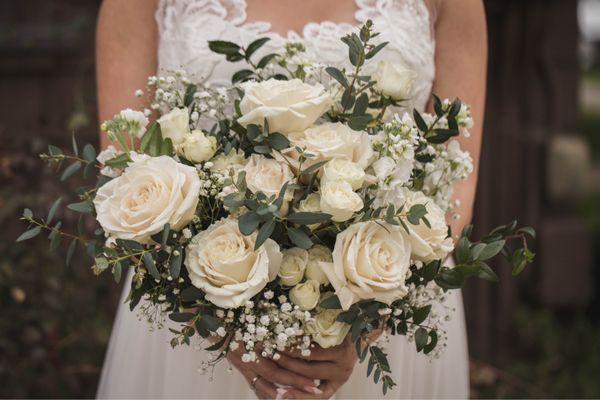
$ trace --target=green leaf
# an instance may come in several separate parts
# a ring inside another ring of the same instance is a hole
[[[141,141],[140,146],[140,150],[145,153],[149,153],[150,146],[155,146],[154,144],[158,139],[161,135],[161,131],[159,123],[154,122],[143,135]],[[129,156],[125,153],[120,156],[127,155],[127,161],[129,160]]]
[[[122,266],[120,262],[116,262],[113,266],[112,272],[115,282],[118,283],[120,282],[122,273]]]
[[[243,69],[234,73],[231,80],[232,80],[233,85],[234,84],[238,82],[243,82],[250,79],[254,74],[255,73],[251,70],[247,69]]]
[[[167,139],[162,140],[160,147],[160,154],[158,155],[163,155],[172,156],[174,153],[174,148],[172,140],[169,138],[165,138]]]
[[[236,62],[241,60],[245,58],[244,57],[242,54],[238,53],[234,54],[228,54],[225,56],[227,61],[232,62]]]
[[[432,306],[431,305],[427,305],[420,308],[413,309],[413,323],[418,325],[425,321],[429,314],[431,310]]]
[[[161,238],[160,242],[162,247],[166,247],[167,245],[171,230],[170,228],[170,224],[168,222],[163,228],[162,235],[161,233]]]
[[[464,283],[464,277],[462,273],[458,270],[454,269],[443,268],[438,274],[435,279],[436,284],[444,289],[456,289],[461,288]]]
[[[495,256],[501,251],[505,244],[505,240],[498,240],[500,241],[495,241],[490,243],[485,246],[476,259],[479,260],[484,261],[489,259]]]
[[[352,130],[359,131],[365,130],[373,118],[370,114],[363,114],[365,115],[354,116],[350,117],[349,122],[348,120],[348,125]]]
[[[49,210],[46,220],[46,224],[50,225],[60,204],[62,200],[62,198],[58,198],[52,205],[50,209]]]
[[[330,160],[324,160],[326,161],[321,161],[314,164],[313,164],[302,171],[301,174],[308,175],[309,175],[316,172],[328,162]]]
[[[326,222],[331,219],[331,215],[326,213],[306,212],[291,212],[286,218],[291,222],[302,225],[308,225]]]
[[[80,169],[82,165],[80,161],[77,161],[67,167],[63,172],[60,179],[62,181],[64,181],[74,174]]]
[[[426,132],[428,131],[428,127],[424,120],[419,112],[415,109],[413,112],[413,116],[416,124],[418,128],[421,132]]]
[[[54,229],[51,234],[53,234],[51,238],[49,247],[50,251],[54,251],[57,250],[60,245],[62,241],[62,238],[58,231],[59,230]]]
[[[193,84],[188,84],[190,85],[187,85],[184,97],[184,106],[189,107],[192,103],[194,99],[194,94],[196,93],[197,89],[197,85]]]
[[[341,304],[339,299],[337,295],[332,295],[328,297],[327,297],[320,302],[319,306],[324,309],[342,309]]]
[[[48,145],[48,149],[49,155],[54,156],[58,156],[63,155],[63,151],[59,148],[56,146],[52,145]]]
[[[92,205],[91,207],[90,203],[83,201],[85,202],[73,203],[67,205],[67,208],[73,211],[84,214],[87,213],[91,213],[93,210]]]
[[[238,222],[240,232],[244,235],[247,236],[251,235],[258,227],[260,222],[260,218],[256,212],[248,212],[239,217]]]
[[[90,144],[86,144],[84,147],[83,152],[83,158],[87,161],[91,163],[95,162],[96,154],[95,147]]]
[[[121,168],[125,167],[130,160],[129,154],[127,153],[121,153],[115,157],[105,162],[105,165],[112,168]]]
[[[72,138],[72,145],[74,154],[77,158],[79,155],[79,151],[78,146],[75,135],[73,133]]]
[[[182,301],[189,302],[193,302],[200,299],[204,298],[204,293],[199,289],[193,286],[188,286],[181,291],[181,297]]]
[[[423,347],[424,354],[428,354],[436,347],[438,340],[438,336],[436,331],[434,330],[430,330],[428,334],[429,338],[429,343]]]
[[[287,231],[290,239],[292,243],[299,247],[307,250],[312,247],[313,243],[308,235],[303,231],[301,229],[288,227]]]
[[[429,335],[426,329],[422,327],[419,327],[415,332],[415,342],[417,350],[417,352],[419,352],[423,350],[427,344],[429,336]]]
[[[348,88],[343,92],[341,100],[341,104],[344,109],[349,109],[353,107],[355,99],[355,97],[351,89],[352,88]]]
[[[419,225],[421,219],[427,214],[427,210],[424,204],[414,204],[410,209],[407,216],[408,221],[413,225]]]
[[[67,265],[65,266],[70,266],[72,259],[73,256],[77,248],[78,242],[78,241],[79,240],[73,239],[70,244],[67,251],[65,264]]]
[[[268,54],[261,58],[257,65],[257,68],[261,69],[266,67],[274,58],[278,56],[278,54],[272,53],[270,54]]]
[[[261,47],[267,42],[271,39],[267,37],[263,37],[265,38],[260,38],[256,40],[249,44],[247,48],[246,47],[245,56],[246,60],[249,60],[252,55]]]
[[[237,44],[228,41],[214,40],[214,41],[208,41],[209,49],[212,51],[219,54],[230,55],[235,55],[239,53],[241,49]]]
[[[534,229],[534,228],[527,226],[525,227],[523,227],[517,230],[517,233],[522,233],[526,234],[530,236],[534,239],[536,238],[536,233]]]
[[[476,275],[480,278],[491,282],[498,282],[498,277],[488,264],[482,262],[478,263],[477,263],[479,270]]]
[[[172,255],[170,261],[169,265],[169,269],[171,277],[175,279],[179,278],[183,257],[183,249],[179,248],[176,249],[178,253],[177,255]]]
[[[347,79],[344,73],[340,70],[334,67],[328,67],[324,70],[345,88],[349,88],[349,84]]]
[[[37,226],[35,227],[30,229],[21,234],[15,241],[20,242],[28,240],[38,235],[41,231],[41,227]]]
[[[388,44],[390,42],[384,42],[379,44],[370,50],[365,56],[366,59],[370,59],[372,58]]]
[[[357,99],[354,106],[353,115],[356,116],[364,116],[368,115],[372,118],[369,114],[365,114],[369,104],[369,98],[367,93],[362,93]]]
[[[290,145],[290,141],[283,135],[279,133],[275,132],[276,133],[271,133],[268,138],[269,143],[272,148],[276,150],[282,150],[288,148]]]
[[[169,317],[172,321],[180,323],[184,323],[189,321],[195,317],[195,314],[188,312],[174,312],[170,314],[169,313]]]
[[[155,262],[150,252],[144,252],[143,257],[144,263],[147,269],[154,279],[159,280],[160,280],[160,274],[156,267]]]
[[[271,219],[264,223],[262,227],[259,229],[256,240],[254,249],[256,250],[270,237],[274,230],[276,223],[274,219]]]
[[[455,251],[456,262],[459,264],[468,263],[470,258],[470,249],[469,240],[465,237],[461,237],[458,241],[456,246]]]

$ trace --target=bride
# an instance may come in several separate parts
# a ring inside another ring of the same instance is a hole
[[[161,72],[183,68],[190,77],[217,85],[227,83],[239,65],[232,65],[208,50],[207,41],[217,39],[247,44],[258,37],[270,36],[266,51],[281,48],[287,40],[303,43],[311,56],[329,64],[345,63],[347,49],[339,38],[370,18],[383,40],[391,42],[377,57],[404,64],[417,73],[410,106],[426,110],[432,91],[441,97],[458,96],[471,105],[474,118],[479,124],[472,129],[470,139],[461,144],[478,161],[484,105],[487,51],[485,21],[482,0],[110,0],[103,1],[98,24],[97,45],[99,120],[106,120],[130,104],[136,89],[145,87],[147,77]],[[146,321],[140,321],[124,302],[129,288],[125,287],[115,322],[98,390],[100,398],[305,398],[380,398],[382,389],[366,378],[365,365],[358,364],[353,346],[349,345],[313,352],[309,359],[282,356],[278,361],[263,360],[259,363],[243,363],[235,352],[229,355],[229,363],[222,363],[211,373],[201,374],[197,371],[207,353],[184,345],[171,350],[167,328],[150,332]],[[466,333],[460,292],[452,291],[443,307],[453,310],[445,328],[448,337],[445,351],[440,358],[432,360],[414,350],[414,345],[403,336],[392,336],[387,346],[396,386],[386,397],[393,398],[467,398],[469,394]],[[476,185],[476,174],[455,189],[460,219],[451,219],[452,231],[456,233],[470,220]],[[139,109],[148,106],[140,100]]]

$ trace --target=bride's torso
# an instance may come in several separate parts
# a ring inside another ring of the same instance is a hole
[[[435,73],[435,43],[433,33],[435,7],[426,0],[356,0],[355,23],[313,22],[306,24],[300,33],[290,32],[285,36],[271,31],[269,22],[247,22],[246,0],[159,0],[156,16],[159,32],[158,64],[160,73],[171,70],[183,69],[191,79],[219,84],[227,84],[235,71],[244,68],[242,62],[229,63],[222,56],[209,51],[207,41],[212,40],[228,40],[245,46],[257,38],[267,36],[272,39],[260,51],[268,53],[280,50],[287,41],[302,42],[309,56],[325,64],[343,66],[347,64],[347,47],[339,39],[369,19],[374,22],[375,30],[381,33],[380,40],[390,42],[376,58],[404,64],[418,73],[413,88],[413,99],[407,106],[423,109],[429,97]]]

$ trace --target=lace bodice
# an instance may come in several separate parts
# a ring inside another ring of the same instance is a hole
[[[285,36],[270,31],[270,22],[247,22],[246,17],[246,0],[160,0],[156,15],[159,33],[159,49],[158,53],[159,73],[170,70],[183,69],[193,79],[219,84],[230,82],[232,73],[244,67],[241,62],[233,64],[208,49],[207,41],[216,39],[232,41],[245,46],[259,37],[269,36],[271,40],[260,51],[272,52],[281,48],[286,41],[302,42],[306,48],[308,55],[324,63],[341,66],[347,61],[347,47],[338,39],[369,19],[373,20],[376,31],[381,32],[380,39],[391,43],[375,57],[393,62],[402,62],[418,74],[413,89],[414,96],[409,107],[424,108],[429,97],[435,73],[434,57],[435,47],[433,32],[434,7],[425,0],[356,0],[357,10],[355,14],[356,24],[324,22],[306,24],[300,34],[292,31]]]

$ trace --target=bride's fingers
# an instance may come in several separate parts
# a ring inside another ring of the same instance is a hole
[[[344,366],[335,364],[331,362],[306,361],[281,354],[279,358],[276,362],[281,367],[298,374],[314,379],[329,380],[344,379],[351,370],[351,366],[348,366],[349,371],[344,370]]]
[[[319,387],[321,394],[307,394],[296,389],[291,388],[286,391],[282,396],[286,399],[328,399],[332,397],[340,386],[339,384],[332,382],[326,382]]]
[[[282,368],[271,360],[261,357],[259,362],[250,364],[253,364],[249,367],[255,371],[255,372],[271,382],[283,385],[295,387],[310,393],[315,393],[316,388],[313,380],[297,373]]]
[[[258,398],[263,399],[274,399],[278,398],[277,387],[267,380],[261,377],[255,382],[255,392]]]

